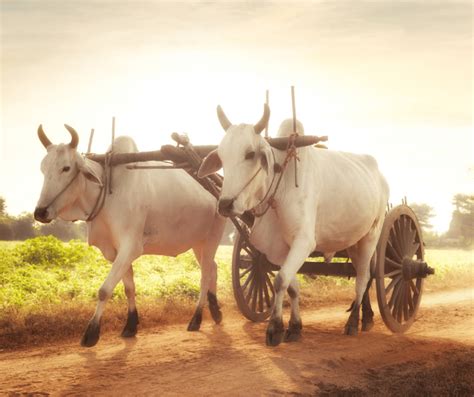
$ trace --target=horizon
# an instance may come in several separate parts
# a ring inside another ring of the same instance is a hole
[[[45,152],[35,133],[41,123],[53,143],[68,142],[70,137],[62,124],[72,125],[80,134],[79,151],[85,152],[91,127],[96,129],[92,152],[104,153],[110,143],[111,117],[116,116],[116,135],[131,135],[141,150],[157,150],[162,144],[171,143],[170,133],[187,132],[193,144],[218,144],[223,134],[214,109],[220,103],[231,121],[253,123],[260,118],[267,88],[270,93],[270,135],[275,135],[280,122],[291,116],[290,86],[295,85],[297,118],[304,124],[306,135],[329,135],[328,148],[370,154],[375,157],[391,188],[390,202],[396,205],[406,196],[409,203],[426,203],[434,208],[433,231],[441,233],[448,229],[452,213],[452,197],[458,193],[473,194],[474,181],[472,120],[472,8],[470,2],[427,3],[422,1],[387,2],[310,2],[292,3],[277,1],[262,3],[218,2],[176,2],[116,3],[108,1],[84,1],[80,3],[5,1],[1,3],[2,35],[2,77],[0,153],[0,196],[5,197],[8,213],[32,212],[41,191],[42,177],[39,167]]]

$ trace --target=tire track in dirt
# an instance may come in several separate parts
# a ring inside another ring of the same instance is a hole
[[[81,348],[77,342],[0,354],[0,391],[5,394],[18,395],[29,393],[60,395],[159,395],[274,395],[295,393],[304,395],[331,394],[342,391],[354,395],[366,392],[374,392],[373,386],[400,382],[397,374],[414,371],[438,374],[436,368],[460,359],[472,362],[474,347],[473,289],[465,289],[450,292],[425,294],[420,309],[418,319],[405,335],[393,335],[386,328],[377,314],[374,330],[355,337],[348,337],[341,334],[347,315],[342,305],[316,310],[305,310],[302,314],[305,334],[300,342],[269,348],[264,345],[265,323],[253,324],[235,314],[228,314],[220,326],[211,325],[209,321],[205,321],[199,333],[188,333],[183,325],[169,326],[158,329],[142,331],[136,339],[124,340],[115,335],[105,335],[96,347],[89,349]],[[473,380],[469,377],[462,380],[473,390]]]

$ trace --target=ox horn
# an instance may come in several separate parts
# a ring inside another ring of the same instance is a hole
[[[37,132],[39,138],[44,147],[47,149],[52,143],[48,138],[45,133],[43,129],[42,124],[40,124]]]
[[[64,124],[65,128],[68,130],[71,135],[71,141],[69,144],[70,147],[74,149],[77,148],[79,138],[78,134],[73,128],[66,124]]]
[[[224,130],[227,131],[227,130],[232,124],[228,119],[221,107],[219,104],[217,107],[217,115],[220,123]]]
[[[262,117],[258,122],[258,123],[254,125],[254,127],[255,133],[259,134],[264,130],[268,123],[270,115],[270,110],[268,104],[264,104],[264,113]]]

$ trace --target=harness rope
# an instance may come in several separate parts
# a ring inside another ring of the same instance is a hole
[[[298,187],[296,165],[299,160],[295,144],[295,140],[298,134],[294,133],[289,136],[286,152],[287,153],[282,166],[276,163],[275,155],[272,148],[271,149],[274,161],[274,174],[269,188],[267,192],[259,203],[252,209],[251,208],[251,213],[256,217],[261,217],[267,213],[270,208],[275,208],[275,197],[279,186],[283,178],[284,173],[291,159],[294,158],[295,160],[295,186]],[[268,197],[267,204],[266,208],[262,212],[258,213],[256,209],[259,206],[264,203],[271,190],[277,173],[280,175],[275,186],[273,193]],[[246,186],[250,183],[249,181]]]

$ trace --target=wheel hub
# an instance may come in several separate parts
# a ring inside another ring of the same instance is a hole
[[[429,275],[436,273],[434,269],[428,266],[426,262],[420,260],[416,260],[406,257],[402,260],[402,273],[404,280],[408,281],[417,278],[424,278]]]

